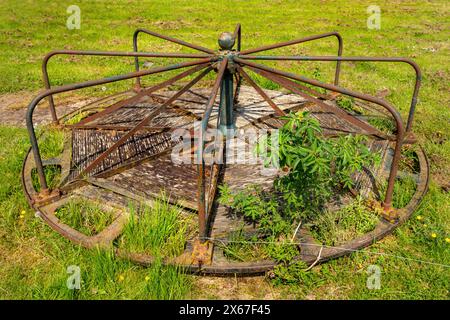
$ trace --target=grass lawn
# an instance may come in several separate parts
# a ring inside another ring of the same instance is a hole
[[[297,283],[281,284],[262,277],[248,278],[202,278],[184,275],[174,268],[163,267],[157,263],[149,268],[143,268],[115,258],[108,252],[84,250],[68,242],[35,217],[23,195],[20,180],[21,165],[29,144],[26,129],[5,125],[0,118],[0,255],[0,299],[42,298],[47,299],[106,299],[252,298],[341,299],[449,299],[450,277],[450,243],[444,239],[450,238],[450,110],[449,106],[450,56],[448,33],[450,26],[450,3],[446,1],[417,2],[413,1],[376,1],[381,9],[381,30],[369,30],[366,25],[367,9],[374,1],[160,1],[76,1],[81,10],[81,30],[67,30],[67,7],[73,3],[64,1],[24,1],[2,0],[0,7],[0,105],[3,113],[26,107],[32,95],[43,87],[40,69],[42,58],[47,52],[56,49],[103,50],[132,51],[132,34],[136,28],[142,27],[215,49],[219,32],[233,30],[236,23],[242,23],[243,49],[336,30],[344,37],[344,56],[403,56],[412,58],[422,67],[423,79],[413,129],[430,159],[432,177],[429,192],[413,217],[391,235],[366,250],[315,267]],[[406,117],[414,83],[414,72],[409,66],[399,64],[343,63],[341,82],[343,86],[371,94],[384,90],[387,99]],[[78,57],[56,57],[48,64],[52,85],[60,85],[133,71],[134,59],[126,58]],[[280,62],[277,67],[331,82],[334,69],[334,63],[302,63]],[[334,55],[338,49],[334,38],[276,50],[281,54],[318,55]],[[141,50],[164,52],[192,52],[176,45],[156,40],[143,35],[139,43]],[[85,89],[76,94],[81,97],[100,96],[131,87],[132,81],[99,88]],[[66,288],[67,268],[71,265],[81,266],[82,290],[70,290]],[[366,286],[368,266],[375,264],[381,268],[381,289],[369,290]],[[150,60],[155,66],[167,64],[167,60]],[[162,76],[144,80],[144,84],[160,81]],[[7,105],[12,96],[15,100],[14,105]],[[69,96],[62,95],[56,102]]]

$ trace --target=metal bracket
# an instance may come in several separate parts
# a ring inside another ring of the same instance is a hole
[[[213,247],[214,247],[213,243],[209,241],[206,241],[202,242],[198,239],[196,239],[193,244],[193,250],[191,256],[192,260],[192,264],[206,265],[210,265],[212,262]]]
[[[387,221],[394,224],[398,222],[399,220],[399,213],[397,209],[391,206],[387,208],[383,206],[381,202],[371,199],[367,201],[367,207],[374,211],[374,212],[382,217]]]
[[[48,189],[44,189],[38,193],[33,196],[32,200],[31,200],[33,204],[39,205],[44,204],[57,199],[61,196],[61,191],[58,189],[50,190]]]

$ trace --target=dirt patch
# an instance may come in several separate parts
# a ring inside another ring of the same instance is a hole
[[[12,93],[0,95],[0,125],[7,125],[11,126],[24,127],[26,126],[26,122],[25,118],[28,105],[37,94],[36,92],[20,92],[18,93]],[[68,113],[81,107],[93,100],[94,99],[87,99],[74,94],[63,96],[56,101],[56,109],[59,116]],[[52,120],[47,100],[40,102],[33,115],[33,118],[35,125],[49,124]]]
[[[262,275],[258,277],[197,277],[194,285],[193,298],[198,299],[217,299],[221,300],[228,299],[250,299],[271,300],[287,298],[283,294],[282,290],[273,287]]]

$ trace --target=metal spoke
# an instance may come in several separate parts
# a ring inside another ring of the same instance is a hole
[[[138,93],[134,96],[130,98],[120,101],[112,105],[107,108],[88,117],[75,124],[75,127],[83,126],[87,123],[91,122],[105,115],[115,111],[119,109],[124,106],[129,105],[138,101],[143,97],[170,85],[206,67],[209,63],[196,66],[177,75],[163,82],[146,89]]]
[[[389,111],[395,120],[397,125],[397,131],[403,131],[403,123],[400,114],[389,104],[385,100],[378,98],[365,94],[350,90],[337,86],[325,83],[312,79],[306,78],[306,77],[287,72],[285,72],[272,68],[259,64],[244,60],[239,58],[235,58],[235,61],[249,67],[259,70],[267,72],[287,78],[306,83],[329,90],[347,95],[370,102],[377,104]]]
[[[139,57],[171,58],[194,58],[198,59],[211,57],[211,55],[207,55],[174,53],[161,53],[139,52],[130,52],[108,51],[89,51],[67,50],[54,50],[45,55],[42,64],[42,70],[44,83],[46,90],[51,88],[50,80],[48,74],[48,63],[51,58],[57,55],[71,55],[94,56],[121,57],[135,57],[136,60]],[[51,113],[53,121],[57,123],[58,119],[55,109],[53,97],[51,94],[48,98]],[[136,71],[140,71],[137,68]]]
[[[245,79],[261,96],[272,108],[277,114],[282,116],[286,113],[278,107],[272,100],[264,91],[264,90],[257,85],[244,70],[240,67],[237,68],[239,72]]]
[[[338,32],[328,32],[330,33],[325,33],[323,34],[306,37],[293,40],[259,47],[245,50],[240,52],[243,56],[244,55],[275,49],[283,47],[297,44],[323,38],[332,36],[336,36],[339,40],[341,43],[342,39]]]
[[[343,41],[341,35],[337,32],[330,32],[322,34],[319,35],[311,36],[290,41],[275,44],[242,51],[241,54],[244,55],[265,51],[292,45],[301,43],[320,39],[333,36],[337,38],[338,42],[338,50],[337,55],[341,57],[343,50]],[[341,66],[341,62],[337,60],[336,65],[334,85],[338,85],[339,83],[340,72]]]
[[[295,86],[296,83],[288,79],[263,71],[254,68],[248,67],[253,71],[275,82],[293,92],[301,96],[309,101],[314,103],[320,106],[321,108],[338,115],[347,121],[360,128],[366,131],[371,135],[375,135],[382,138],[386,138],[386,135],[377,129],[371,126],[355,117],[352,116],[345,111],[339,108],[332,105],[327,104],[320,100],[302,92],[298,90]]]

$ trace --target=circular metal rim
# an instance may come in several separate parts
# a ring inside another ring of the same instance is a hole
[[[396,228],[405,222],[410,217],[421,202],[428,189],[429,179],[429,164],[428,159],[422,147],[418,146],[416,153],[418,157],[420,170],[416,190],[409,203],[403,208],[399,210],[399,220],[393,223],[380,219],[380,222],[374,230],[337,247],[328,247],[324,246],[319,259],[316,257],[310,257],[302,258],[298,255],[297,259],[303,261],[308,264],[314,263],[319,263],[340,257],[365,248],[389,235]],[[276,262],[269,260],[254,262],[232,262],[221,265],[193,265],[179,264],[167,259],[162,264],[177,266],[192,274],[213,275],[233,275],[238,274],[244,276],[262,274],[272,269],[276,266]],[[24,174],[27,163],[32,158],[30,157],[31,147],[27,153],[22,167],[21,176],[22,184],[26,198],[29,204],[50,227],[64,237],[75,243],[83,246],[87,248],[92,248],[103,243],[87,242],[79,238],[76,233],[68,233],[66,228],[56,221],[48,216],[38,208],[32,200],[30,193],[27,189]],[[143,266],[149,266],[154,262],[155,258],[151,255],[128,253],[123,251],[115,247],[115,252],[118,257],[126,259]]]

